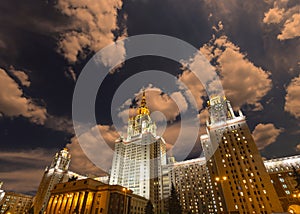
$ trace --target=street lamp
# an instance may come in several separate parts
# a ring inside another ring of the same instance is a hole
[[[223,188],[223,181],[226,181],[228,178],[225,176],[221,176],[223,177],[215,177],[215,181],[218,182],[220,182],[221,186],[221,188]],[[222,191],[223,191],[224,190],[222,190]]]
[[[225,181],[227,180],[227,177],[225,176],[221,177],[216,177],[215,179],[217,182],[222,181],[220,182]]]
[[[225,176],[221,176],[223,177],[215,177],[215,181],[218,182],[220,182],[221,190],[223,194],[224,189],[223,191],[223,183],[225,180],[226,182],[228,178]]]
[[[215,180],[217,183],[220,182],[220,191],[219,189],[221,196],[222,194],[222,198],[225,198],[224,194],[223,183],[225,181],[227,181],[228,177],[224,176],[220,176],[222,177],[215,177]],[[226,203],[225,200],[222,200],[222,202]],[[225,212],[220,212],[223,213]],[[224,208],[220,208],[222,209]],[[224,210],[220,210],[222,211]]]
[[[300,198],[300,193],[294,193],[293,196],[295,198]]]

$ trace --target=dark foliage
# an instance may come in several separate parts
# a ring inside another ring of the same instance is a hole
[[[171,193],[169,200],[169,214],[182,214],[182,208],[180,204],[180,202],[178,198],[178,195],[173,183],[172,182]]]

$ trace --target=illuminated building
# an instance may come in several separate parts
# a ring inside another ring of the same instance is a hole
[[[170,194],[171,184],[173,183],[178,193],[183,212],[184,213],[206,213],[211,214],[215,213],[215,201],[214,196],[211,191],[212,191],[212,185],[214,181],[212,181],[208,172],[205,162],[206,162],[205,158],[197,158],[195,159],[178,162],[171,162],[167,165],[163,167],[165,172],[163,178],[164,197],[166,202]],[[167,203],[165,203],[165,211],[169,210],[168,209]]]
[[[4,190],[2,190],[2,187],[3,183],[4,182],[0,181],[0,202],[1,202],[5,194]]]
[[[144,214],[146,205],[148,200],[138,195],[132,194],[132,191],[121,186],[117,185],[108,185],[90,178],[76,181],[71,181],[69,182],[56,184],[53,190],[51,191],[51,195],[46,211],[47,214],[52,214],[83,213],[120,214],[130,213],[131,214]]]
[[[32,203],[33,197],[28,195],[12,192],[6,192],[1,202],[0,203],[0,213],[13,214],[21,214],[28,213],[29,209],[30,210]]]
[[[150,112],[146,104],[145,93],[144,91],[140,106],[137,111],[137,115],[134,117],[129,119],[128,124],[127,139],[120,139],[115,145],[115,150],[112,165],[112,167],[109,184],[113,185],[117,184],[131,189],[134,193],[151,200],[154,206],[155,212],[159,213],[162,208],[161,202],[162,200],[162,192],[161,167],[166,164],[166,147],[164,139],[161,137],[156,135],[156,126],[150,117]]]
[[[264,165],[263,161],[254,141],[250,131],[246,123],[246,119],[240,110],[238,116],[235,115],[229,101],[219,96],[216,96],[210,100],[208,109],[210,114],[209,120],[207,122],[207,135],[201,136],[201,143],[207,163],[206,164],[211,178],[213,182],[213,192],[218,213],[263,213],[282,212],[283,210],[273,185]]]
[[[264,163],[269,174],[272,182],[278,195],[280,201],[285,211],[292,209],[297,206],[299,213],[300,198],[300,194],[299,187],[296,181],[295,171],[300,173],[300,156],[293,156],[291,157],[287,157],[268,160],[264,161]]]
[[[71,156],[67,150],[66,148],[55,154],[55,156],[50,166],[46,168],[42,179],[39,186],[34,202],[34,214],[36,214],[43,213],[45,208],[46,208],[48,201],[50,197],[50,191],[53,189],[54,185],[65,180],[68,180],[69,176],[68,175],[68,170],[71,158]]]
[[[169,164],[163,166],[163,190],[165,201],[165,210],[168,211],[167,200],[170,194],[171,183],[175,184],[175,186],[180,196],[181,205],[183,209],[183,213],[213,213],[218,212],[216,207],[214,191],[213,185],[215,182],[211,180],[210,176],[207,170],[205,158],[198,158],[179,162],[175,162],[174,158],[170,159]],[[300,156],[291,156],[293,157],[276,158],[278,159],[265,160],[264,164],[273,184],[284,211],[289,211],[292,213],[300,213],[300,194],[299,187],[296,188],[297,184],[294,169],[300,174]],[[228,179],[219,177],[218,182],[224,182]]]

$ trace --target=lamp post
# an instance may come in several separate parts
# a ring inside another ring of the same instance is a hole
[[[124,192],[124,204],[123,213],[126,214],[127,212],[127,205],[126,200],[127,202],[126,197],[127,189],[125,187],[121,190]]]
[[[214,179],[218,182],[219,180],[222,184],[222,182],[227,180],[227,177],[225,176],[221,177],[217,177]]]
[[[220,182],[221,183],[222,193],[223,191],[223,182],[227,180],[227,177],[225,176],[221,176],[223,177],[216,177],[215,180],[216,182]]]

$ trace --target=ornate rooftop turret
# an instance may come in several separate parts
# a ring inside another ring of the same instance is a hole
[[[144,89],[142,96],[141,104],[140,105],[137,110],[137,115],[134,117],[129,118],[128,123],[127,139],[130,140],[131,138],[139,136],[144,133],[151,132],[155,137],[156,135],[156,127],[155,123],[151,120],[150,115],[150,111],[148,107],[147,106],[145,91]]]
[[[138,108],[137,113],[139,115],[146,115],[144,114],[149,115],[150,113],[150,112],[146,104],[147,104],[146,101],[145,91],[144,89],[143,93],[140,107]]]
[[[227,100],[225,96],[221,97],[223,96],[215,95],[217,96],[212,96],[208,102],[207,100],[208,110],[210,114],[209,120],[207,123],[207,125],[212,125],[225,122],[225,121],[237,118],[238,117],[244,117],[241,111],[239,109],[239,114],[237,117],[235,114],[229,100]]]

